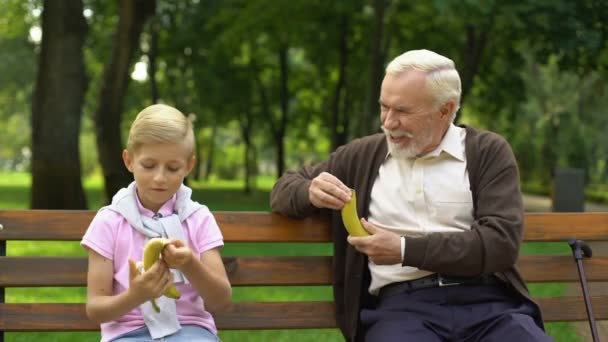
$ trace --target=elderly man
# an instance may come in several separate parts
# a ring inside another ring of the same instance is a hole
[[[515,265],[523,233],[523,209],[517,164],[509,144],[497,134],[452,124],[460,103],[461,89],[460,78],[452,60],[428,50],[413,50],[396,57],[387,67],[380,94],[380,116],[383,132],[355,140],[339,148],[320,164],[284,174],[273,187],[270,206],[275,211],[295,218],[324,213],[331,217],[334,248],[334,294],[338,324],[347,341],[552,341],[544,332],[539,307],[533,302]],[[371,235],[363,237],[349,236],[341,220],[340,210],[352,197],[351,189],[356,190],[361,224]]]

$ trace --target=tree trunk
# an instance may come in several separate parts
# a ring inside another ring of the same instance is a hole
[[[473,80],[476,75],[481,62],[482,55],[487,41],[487,33],[490,28],[480,28],[473,25],[467,25],[466,30],[466,46],[464,52],[464,66],[461,75],[462,88],[461,97],[461,109],[473,85]],[[461,110],[459,110],[456,115],[454,122],[457,123],[460,117]]]
[[[119,20],[110,61],[105,65],[102,85],[97,109],[95,113],[96,129],[96,138],[100,164],[103,172],[105,184],[105,199],[107,203],[119,189],[128,185],[132,180],[132,175],[125,169],[121,156],[123,146],[120,127],[121,123],[123,99],[125,95],[130,77],[129,73],[133,55],[138,46],[139,38],[146,20],[154,11],[156,2],[152,0],[120,0],[119,5]]]
[[[241,118],[240,123],[242,137],[245,145],[244,162],[245,178],[244,193],[250,194],[252,190],[251,183],[252,172],[251,165],[252,143],[251,139],[252,127],[252,117],[251,110],[245,110],[244,117],[245,118]]]
[[[362,114],[362,119],[359,123],[359,134],[362,136],[378,131],[379,120],[378,117],[378,102],[383,74],[383,63],[382,44],[384,37],[384,25],[385,11],[388,5],[388,0],[373,0],[374,14],[374,32],[372,38],[371,44],[368,86],[365,99],[364,111]]]
[[[147,54],[148,58],[148,69],[152,104],[158,103],[160,97],[158,88],[158,84],[156,80],[157,63],[156,61],[158,53],[158,46],[159,26],[158,19],[154,18],[150,23],[150,46]]]
[[[277,179],[283,174],[285,165],[285,150],[284,139],[287,126],[289,110],[289,101],[288,78],[289,69],[288,68],[288,45],[281,43],[279,47],[280,84],[280,94],[281,116],[279,120],[278,128],[275,133],[275,140],[277,151],[277,159],[276,163]]]
[[[34,93],[32,109],[32,176],[31,209],[87,209],[87,204],[81,181],[81,173],[79,151],[79,141],[82,107],[88,83],[83,60],[83,46],[88,27],[83,14],[83,5],[81,0],[60,1],[45,0],[43,4],[42,23],[43,35],[39,60],[39,68]]]
[[[213,171],[214,161],[215,147],[216,137],[218,129],[218,125],[217,122],[213,122],[212,131],[207,155],[207,159],[205,162],[204,180],[208,182],[209,178]]]
[[[346,143],[348,130],[347,121],[347,115],[340,107],[345,103],[342,101],[346,96],[346,83],[348,55],[348,46],[349,24],[347,15],[343,14],[341,18],[340,29],[339,54],[339,76],[336,84],[332,106],[332,118],[331,122],[332,140],[332,150]]]

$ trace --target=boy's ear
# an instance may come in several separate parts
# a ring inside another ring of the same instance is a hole
[[[195,165],[196,165],[196,157],[193,155],[188,162],[187,167],[187,174],[191,174],[190,173]]]
[[[127,149],[124,149],[122,153],[122,158],[125,166],[128,170],[128,171],[132,173],[133,163],[133,162],[129,153]]]

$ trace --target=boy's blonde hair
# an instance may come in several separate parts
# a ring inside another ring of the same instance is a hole
[[[127,149],[131,155],[136,151],[138,147],[145,144],[184,143],[189,151],[189,157],[194,154],[194,145],[195,145],[193,128],[191,120],[178,110],[170,106],[162,104],[154,104],[143,109],[136,117],[131,126],[127,142]]]

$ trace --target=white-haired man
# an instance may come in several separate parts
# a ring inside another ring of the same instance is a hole
[[[303,217],[324,212],[331,217],[334,251],[334,294],[338,324],[347,341],[552,341],[544,331],[539,309],[531,299],[525,284],[515,266],[523,232],[523,208],[517,163],[508,143],[497,134],[452,124],[460,103],[461,89],[460,78],[452,60],[429,50],[413,50],[398,56],[387,66],[380,93],[380,116],[383,132],[355,140],[339,148],[320,164],[284,174],[276,183],[271,193],[271,206],[274,211],[294,217]],[[364,237],[349,236],[343,225],[339,211],[351,198],[351,189],[356,190],[362,225],[372,235]]]

